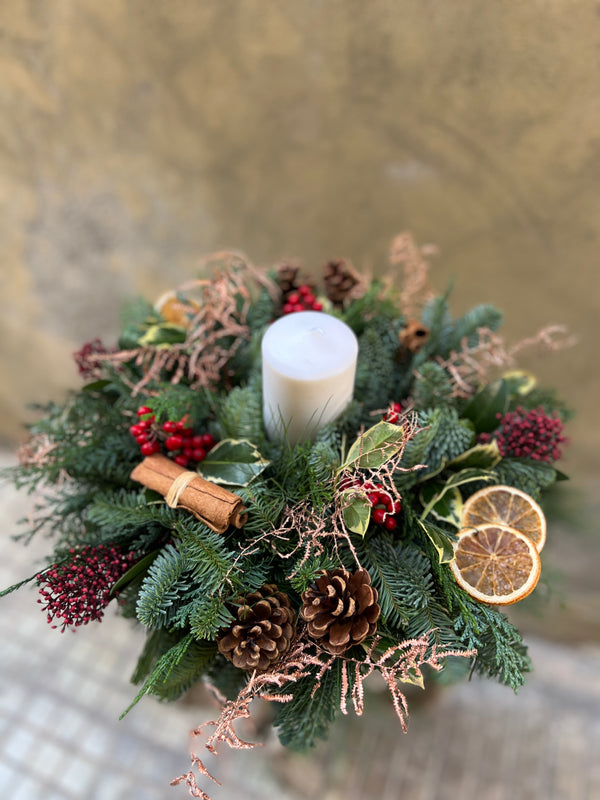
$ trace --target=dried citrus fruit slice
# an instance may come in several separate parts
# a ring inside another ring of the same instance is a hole
[[[462,513],[462,527],[479,526],[486,523],[496,523],[510,527],[520,532],[532,540],[538,551],[542,550],[546,540],[546,520],[542,510],[532,497],[520,490],[511,486],[499,485],[494,485],[482,489],[476,492],[464,502]]]
[[[533,542],[528,537],[516,530],[506,526],[492,523],[487,523],[480,526],[463,530],[458,533],[458,539],[454,544],[455,558],[449,565],[458,584],[473,597],[482,602],[494,605],[505,605],[514,603],[526,597],[535,587],[539,579],[541,568],[540,556]]]

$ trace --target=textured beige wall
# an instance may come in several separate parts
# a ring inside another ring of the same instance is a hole
[[[288,254],[316,267],[328,256],[347,255],[358,265],[382,265],[390,237],[404,228],[441,248],[434,279],[441,290],[454,275],[456,311],[481,300],[504,306],[508,337],[515,340],[550,322],[565,322],[581,337],[579,348],[544,361],[539,368],[580,412],[570,432],[575,442],[567,469],[579,475],[595,464],[600,438],[597,417],[599,379],[596,334],[600,292],[598,260],[600,249],[600,14],[597,3],[584,0],[532,0],[528,3],[426,0],[344,0],[289,2],[221,0],[4,0],[0,5],[0,217],[2,314],[0,320],[0,432],[7,441],[19,440],[26,401],[55,397],[78,380],[69,353],[97,334],[110,341],[116,333],[120,300],[140,291],[152,297],[194,272],[198,256],[222,246],[241,249],[261,265]]]

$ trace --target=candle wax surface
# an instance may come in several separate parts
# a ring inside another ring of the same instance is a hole
[[[291,445],[310,437],[321,427],[336,418],[352,400],[358,345],[355,335],[347,325],[336,318],[321,312],[304,311],[286,315],[271,325],[263,337],[262,347],[263,367],[263,406],[265,426],[270,438],[287,438]]]

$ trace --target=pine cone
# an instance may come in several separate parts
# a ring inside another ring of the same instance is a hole
[[[428,328],[416,320],[412,319],[407,321],[406,325],[401,330],[398,336],[401,346],[411,353],[415,354],[419,352],[429,339],[430,332]]]
[[[353,292],[361,283],[361,279],[350,263],[343,259],[327,261],[323,269],[323,278],[327,296],[332,303],[337,306],[343,306],[345,301],[349,299]]]
[[[293,292],[298,288],[298,284],[297,280],[300,267],[296,265],[284,262],[279,264],[277,270],[277,284],[279,285],[283,299],[285,299],[289,293]]]
[[[289,597],[278,590],[275,584],[264,584],[261,589],[246,596],[237,598],[228,608],[237,618],[229,628],[221,631],[217,639],[218,650],[238,668],[249,671],[253,670],[264,671],[281,659],[289,649],[295,630],[295,613],[291,606]]]
[[[303,604],[300,613],[302,617],[308,624],[308,632],[321,646],[332,654],[339,655],[352,646],[361,642],[375,632],[381,609],[377,603],[378,593],[371,585],[370,574],[364,569],[359,569],[352,574],[343,568],[323,573],[312,586],[302,593]]]

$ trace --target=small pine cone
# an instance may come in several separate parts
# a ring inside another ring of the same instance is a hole
[[[352,297],[355,290],[361,283],[360,277],[351,264],[344,259],[328,260],[323,269],[323,279],[327,296],[332,303],[337,306],[343,306],[346,301]]]
[[[407,321],[406,325],[401,329],[398,336],[401,346],[410,353],[417,354],[428,341],[430,333],[429,329],[416,320],[412,319]]]
[[[305,590],[302,595],[303,604],[300,613],[302,617],[308,624],[308,633],[325,649],[334,655],[340,655],[353,645],[358,644],[375,633],[381,609],[377,603],[378,593],[371,585],[370,574],[364,569],[359,569],[352,574],[344,569],[336,569],[321,575],[312,586]]]
[[[298,275],[300,268],[299,266],[285,262],[279,264],[277,270],[277,283],[281,290],[282,298],[285,298],[289,294],[298,288]]]
[[[236,618],[230,627],[221,631],[217,639],[218,650],[238,668],[249,671],[255,670],[264,671],[282,658],[289,649],[295,630],[295,613],[291,606],[289,597],[278,589],[274,584],[264,584],[261,589],[243,597],[239,597],[229,608]]]

